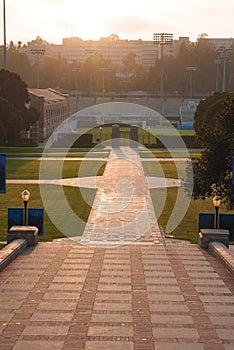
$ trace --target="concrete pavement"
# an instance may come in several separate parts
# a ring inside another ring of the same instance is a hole
[[[66,241],[41,243],[34,249],[28,249],[0,274],[0,350],[11,350],[59,349],[68,350],[74,349],[97,350],[110,349],[121,350],[173,350],[230,350],[234,348],[234,278],[224,266],[206,251],[201,251],[198,246],[187,243],[168,243],[164,245],[149,243],[130,245],[113,248],[93,248]]]

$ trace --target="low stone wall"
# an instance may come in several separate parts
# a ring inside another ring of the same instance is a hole
[[[229,230],[217,229],[201,229],[201,231],[199,233],[199,243],[200,247],[204,249],[208,249],[210,241],[211,242],[218,242],[223,243],[227,248],[229,245]]]
[[[209,250],[213,256],[214,256],[220,260],[233,274],[234,272],[234,254],[223,244],[219,242],[212,242],[210,243],[209,244]]]
[[[0,250],[0,271],[1,271],[5,268],[19,255],[23,252],[28,245],[28,244],[27,240],[23,239],[17,239],[8,244],[4,248]]]
[[[22,238],[26,240],[28,245],[30,246],[34,246],[37,245],[38,241],[38,228],[34,226],[12,226],[9,231],[7,237],[7,243],[9,243],[16,239],[18,239]]]

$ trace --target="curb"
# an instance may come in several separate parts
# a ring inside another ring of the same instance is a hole
[[[0,250],[0,272],[4,269],[19,255],[23,252],[28,245],[28,243],[26,239],[17,239],[11,242],[12,243],[7,244],[7,246]]]
[[[223,244],[219,242],[210,242],[208,248],[210,252],[213,256],[217,258],[228,268],[230,272],[234,273],[234,254]]]

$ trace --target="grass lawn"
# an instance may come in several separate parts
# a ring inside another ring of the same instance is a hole
[[[76,161],[68,160],[64,161],[62,169],[62,178],[68,178],[77,177],[79,173],[79,176],[99,176],[103,174],[105,167],[106,163],[103,161],[82,161],[80,160]],[[7,160],[7,179],[38,179],[39,177],[40,160],[32,160],[34,161],[26,160]],[[53,179],[60,178],[57,170],[61,165],[62,161],[52,160],[47,160],[42,163],[48,162],[48,166],[46,170],[46,179]],[[79,172],[80,168],[81,164],[84,171]]]
[[[191,201],[187,212],[183,219],[177,228],[173,232],[169,233],[175,237],[175,238],[188,240],[194,243],[198,243],[198,219],[199,213],[214,213],[214,209],[211,197],[204,200],[197,200],[191,199]],[[178,178],[177,168],[176,170],[175,162],[171,161],[167,162],[159,162],[159,166],[157,162],[143,162],[143,166],[146,176],[162,176],[161,173],[163,171],[165,178]],[[165,233],[168,220],[171,214],[175,204],[177,196],[177,188],[168,188],[167,190],[166,201],[165,206],[159,218],[158,219],[160,224],[163,228]],[[158,201],[159,196],[161,189],[151,189],[150,191],[154,206],[157,212]],[[186,177],[186,173],[184,170],[184,162],[177,161],[176,163],[183,175],[184,172],[184,177]],[[221,204],[220,211],[221,213],[225,213],[234,214],[234,211],[229,211]]]
[[[89,215],[90,207],[87,203],[92,203],[96,193],[96,190],[92,189],[82,189],[82,194],[78,188],[68,187],[63,187],[64,193],[70,206],[76,215],[84,222],[83,227],[77,228],[77,232],[71,232],[71,235],[80,235],[83,231],[83,229]],[[10,185],[7,185],[7,193],[0,195],[0,203],[1,207],[0,218],[0,240],[6,240],[7,230],[7,217],[8,208],[23,208],[22,198],[21,200],[22,184],[14,184]],[[54,225],[49,218],[45,211],[44,224],[44,236],[38,238],[41,241],[49,241],[55,238],[65,237]],[[43,208],[43,204],[41,199],[39,185],[30,185],[29,189],[31,194],[30,200],[28,206],[32,208]],[[56,186],[50,185],[46,185],[48,192],[48,196],[47,201],[50,201],[58,213],[64,214],[63,205],[56,201],[54,201],[54,194],[56,190]],[[64,220],[69,220],[69,217],[65,217]]]
[[[189,206],[188,210],[186,214],[181,222],[175,230],[169,234],[173,236],[178,239],[188,240],[194,243],[198,243],[198,221],[199,213],[214,213],[214,209],[211,197],[204,200],[196,200],[192,199]],[[165,206],[158,220],[160,224],[163,228],[165,233],[166,228],[168,220],[171,214],[175,204],[177,195],[177,188],[168,188]],[[157,207],[157,199],[159,196],[160,189],[151,189],[150,191],[153,203],[155,208]],[[221,213],[225,213],[234,214],[234,211],[228,211],[222,204],[220,210]]]
[[[96,189],[91,189],[68,187],[64,186],[63,189],[65,195],[71,209],[81,220],[81,226],[71,232],[71,235],[80,235],[83,231],[86,222],[96,193]],[[23,204],[21,198],[21,193],[24,187],[23,184],[8,184],[6,194],[0,195],[0,205],[1,209],[0,214],[0,240],[6,240],[7,230],[7,226],[8,208],[22,208]],[[89,176],[102,175],[104,171],[106,163],[100,160],[90,161],[83,161],[65,160],[63,163],[62,174],[62,178],[68,178],[80,176]],[[38,179],[39,177],[40,160],[11,160],[7,159],[7,179]],[[64,237],[64,234],[53,224],[45,211],[44,224],[44,236],[38,239],[42,241],[49,241],[55,238]],[[63,206],[59,201],[55,201],[56,185],[45,185],[48,193],[47,199],[55,210],[59,213],[62,219],[69,224],[69,216],[66,216]],[[27,187],[31,194],[29,205],[32,208],[43,208],[43,204],[41,198],[39,185],[28,185]],[[48,169],[46,178],[57,178],[56,173],[56,169],[63,162],[54,160],[48,160]],[[79,169],[84,167],[84,171],[79,172]]]
[[[152,157],[159,158],[172,158],[171,152],[162,150],[152,151],[149,150],[144,152],[139,152],[141,158],[154,158]],[[173,154],[173,158],[187,158],[188,156],[191,158],[200,158],[201,156],[201,151],[183,152],[179,152],[181,151],[175,152],[174,150]]]
[[[53,148],[45,149],[41,148],[23,147],[0,147],[0,154],[6,154],[8,158],[15,157],[13,158],[20,157],[18,158],[24,157],[22,158],[42,157],[40,156],[47,157],[64,157],[69,158],[74,157],[81,158],[85,157],[100,158],[108,157],[110,151],[103,148],[95,148],[91,149],[81,148],[72,148],[68,150],[61,148]]]
[[[176,238],[189,240],[194,243],[197,243],[198,237],[198,214],[202,212],[214,212],[213,204],[211,198],[204,200],[192,200],[187,212],[179,226],[171,233]],[[63,187],[64,193],[72,211],[84,222],[78,227],[69,235],[78,235],[82,233],[92,205],[96,192],[94,189],[82,189],[70,187]],[[23,184],[7,185],[7,193],[0,195],[0,241],[6,240],[7,230],[7,212],[8,208],[23,208],[21,193],[24,187]],[[7,159],[7,179],[39,179],[40,160],[15,160]],[[82,176],[79,172],[80,168],[85,164],[85,172],[84,176],[102,175],[105,168],[105,162],[98,159],[94,161],[80,161],[68,160],[64,161],[63,166],[62,177],[66,178]],[[177,167],[181,170],[183,176],[179,177],[185,177],[184,166],[185,162],[181,161],[176,161],[157,162],[153,161],[143,162],[143,166],[146,176],[164,176],[168,178],[178,178]],[[162,212],[158,219],[164,230],[166,229],[167,223],[175,204],[177,195],[177,188],[168,188],[167,193],[166,202]],[[55,238],[64,237],[64,234],[53,224],[45,211],[44,224],[44,236],[39,238],[40,241],[49,241]],[[66,214],[62,204],[57,201],[55,203],[56,186],[50,185],[45,185],[48,193],[48,200],[54,209],[69,226],[69,218]],[[31,185],[27,187],[31,194],[29,205],[32,208],[43,208],[43,204],[41,198],[39,185]],[[59,160],[48,160],[48,174],[47,178],[57,178],[56,174],[56,170],[61,163]],[[155,208],[157,208],[160,189],[151,189],[150,191]],[[224,213],[234,213],[234,211],[227,211],[222,204],[219,212]],[[160,151],[154,154],[163,158]],[[167,152],[162,153],[168,157]],[[197,156],[195,151],[192,156]]]
[[[162,161],[157,162],[151,161],[147,162],[142,162],[145,175],[146,176],[164,176],[167,178],[178,178],[178,171],[180,175],[180,178],[185,178],[186,174],[185,170],[186,168],[186,163],[183,161],[175,161],[177,162],[171,161],[164,162]]]
[[[0,250],[4,248],[6,245],[4,244],[0,244]]]

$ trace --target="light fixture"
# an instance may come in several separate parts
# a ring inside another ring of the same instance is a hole
[[[219,196],[215,195],[215,197],[213,199],[213,204],[215,208],[215,229],[218,229],[219,228],[218,221],[218,213],[221,202],[221,200]]]
[[[30,192],[25,188],[23,192],[21,193],[21,197],[24,203],[24,224],[26,227],[27,223],[27,205],[30,198]]]

